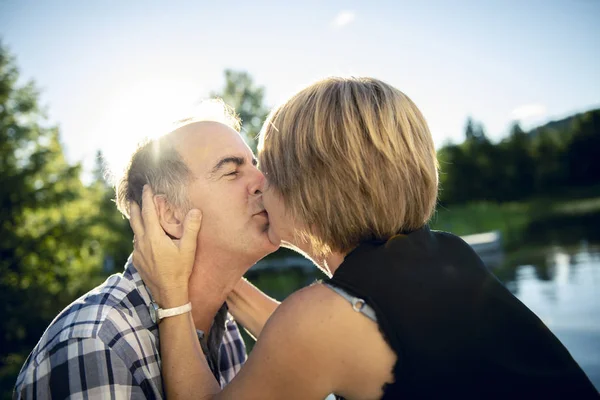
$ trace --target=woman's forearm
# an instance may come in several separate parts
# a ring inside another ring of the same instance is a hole
[[[243,277],[229,295],[227,299],[229,310],[236,320],[241,324],[256,338],[258,338],[266,322],[280,303],[265,294],[245,279]]]
[[[198,340],[191,313],[166,318],[162,320],[159,327],[160,341],[160,349],[162,364],[162,373],[167,399],[198,399],[206,400],[213,399],[214,395],[220,392],[220,388],[207,363]]]

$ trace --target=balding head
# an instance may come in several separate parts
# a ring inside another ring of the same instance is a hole
[[[223,123],[215,121],[196,121],[184,125],[178,128],[164,137],[164,140],[168,141],[178,152],[182,156],[186,162],[191,162],[199,158],[203,158],[210,150],[211,145],[219,141],[220,137],[227,135],[234,134],[239,136],[239,132],[232,127]]]
[[[185,125],[169,134],[165,139],[169,140],[171,145],[175,149],[192,172],[192,174],[199,174],[210,170],[210,165],[214,160],[215,154],[223,152],[227,153],[234,151],[231,147],[237,145],[247,147],[241,135],[231,127],[222,123],[213,121],[201,121]]]
[[[215,118],[215,120],[191,119],[184,120],[177,129],[157,139],[147,141],[137,148],[116,187],[116,203],[118,208],[125,216],[129,218],[129,201],[135,201],[141,205],[142,191],[144,185],[149,184],[156,194],[164,195],[169,203],[186,213],[190,208],[187,193],[187,187],[194,177],[190,163],[195,163],[204,158],[209,150],[206,146],[218,140],[218,135],[224,131],[238,133],[239,121],[235,116],[232,109],[221,102],[223,114],[228,118]],[[211,106],[214,112],[215,103],[211,101]]]

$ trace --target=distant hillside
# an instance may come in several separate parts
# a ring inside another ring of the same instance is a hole
[[[559,120],[551,121],[541,126],[532,129],[529,133],[531,136],[535,136],[539,131],[544,130],[552,130],[566,133],[570,132],[570,128],[573,122],[580,118],[586,114],[591,113],[600,113],[600,109],[594,109],[582,113],[578,113],[565,118]]]

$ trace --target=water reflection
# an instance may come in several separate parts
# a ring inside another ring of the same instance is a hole
[[[531,248],[508,255],[503,266],[493,271],[517,297],[538,315],[564,344],[586,372],[596,387],[600,389],[600,302],[598,294],[600,287],[600,246],[583,240],[577,245],[562,246],[558,245]]]

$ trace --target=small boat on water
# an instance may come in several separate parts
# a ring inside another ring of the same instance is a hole
[[[488,268],[493,268],[498,266],[503,262],[504,254],[502,244],[502,234],[498,231],[488,232],[463,236],[460,237],[470,245],[483,261]]]

